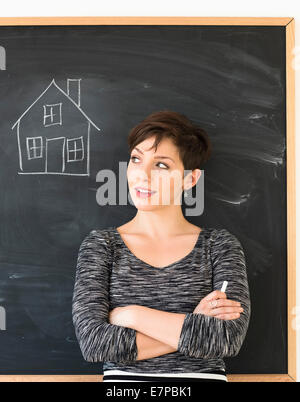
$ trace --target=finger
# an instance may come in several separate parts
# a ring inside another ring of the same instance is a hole
[[[216,290],[210,293],[202,299],[208,301],[216,299],[225,299],[227,298],[226,293],[222,292],[220,290]]]
[[[238,313],[235,313],[231,314],[220,314],[214,317],[219,318],[225,320],[231,320],[236,319],[240,317],[240,314]]]
[[[219,307],[229,307],[237,309],[237,308],[241,308],[241,304],[239,302],[231,301],[233,300],[221,299],[214,299],[205,302],[205,306],[207,309],[211,309]]]
[[[234,314],[238,313],[240,314],[243,310],[242,308],[236,307],[219,307],[211,310],[211,313],[216,316],[217,315],[223,314],[227,314],[231,313]]]
[[[226,306],[230,307],[228,306],[237,307],[241,307],[241,303],[239,302],[227,299],[218,299],[218,304],[217,302],[218,307]]]

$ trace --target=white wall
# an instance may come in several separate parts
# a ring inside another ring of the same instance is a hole
[[[211,0],[207,1],[193,0],[153,0],[149,1],[117,0],[104,1],[86,0],[81,3],[70,1],[52,0],[48,2],[44,2],[29,0],[11,1],[1,1],[0,17],[33,16],[211,16],[225,16],[232,17],[237,16],[260,17],[295,17],[295,26],[296,38],[295,47],[300,46],[299,33],[300,10],[296,0],[288,0],[282,1],[276,0],[253,0],[247,3],[239,0]],[[300,86],[299,71],[296,71],[296,156],[298,160],[300,159],[298,114],[299,104],[298,98],[300,91]],[[300,306],[300,280],[298,254],[297,255],[297,306]],[[297,381],[300,382],[300,330],[298,330],[297,357],[298,376]],[[299,200],[299,186],[300,180],[299,175],[296,175],[296,199]],[[300,222],[297,213],[296,226],[298,232]],[[296,166],[296,172],[299,172],[299,161]],[[297,249],[298,251],[299,238],[297,240]]]

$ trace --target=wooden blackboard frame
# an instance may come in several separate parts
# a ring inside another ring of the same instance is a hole
[[[6,26],[33,25],[37,26],[54,25],[179,25],[213,25],[284,26],[286,38],[286,143],[287,147],[286,151],[287,167],[286,171],[287,181],[287,286],[288,352],[288,372],[283,374],[257,374],[228,375],[228,381],[233,382],[295,382],[297,378],[296,365],[296,331],[293,327],[293,312],[296,305],[296,232],[295,215],[296,211],[295,182],[295,73],[293,64],[295,40],[295,27],[294,18],[290,17],[185,17],[140,17],[135,17],[0,17],[0,26]],[[0,381],[21,382],[68,382],[102,381],[102,376],[96,375],[0,375]]]

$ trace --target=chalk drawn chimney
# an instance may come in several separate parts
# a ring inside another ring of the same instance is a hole
[[[67,93],[70,98],[80,107],[80,83],[81,79],[69,79],[68,77],[67,82]]]

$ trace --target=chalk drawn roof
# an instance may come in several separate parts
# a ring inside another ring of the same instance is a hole
[[[59,87],[56,83],[54,79],[53,79],[46,89],[42,92],[40,96],[31,104],[19,118],[14,124],[12,127],[13,130],[16,125],[17,125],[24,116],[31,108],[47,91],[50,87],[52,85],[54,85],[69,101],[73,103],[76,107],[91,124],[99,131],[101,131],[89,118],[70,96]]]

